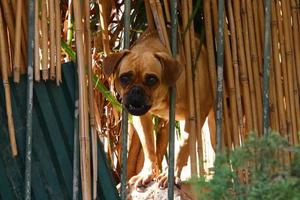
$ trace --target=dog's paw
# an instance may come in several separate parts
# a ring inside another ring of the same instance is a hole
[[[144,167],[140,173],[130,178],[129,183],[130,186],[134,186],[138,191],[142,192],[144,190],[148,183],[149,183],[156,178],[158,174],[158,170],[154,167]]]
[[[148,183],[149,183],[154,179],[155,175],[152,173],[141,171],[140,173],[135,176],[131,177],[130,181],[129,179],[129,184],[130,186],[134,186],[136,189],[137,190],[141,192],[144,191],[144,190]]]
[[[157,178],[158,186],[160,189],[164,189],[168,187],[168,170],[166,170],[166,171],[160,174]],[[175,175],[174,178],[174,183],[179,189],[181,185],[181,181],[180,177]]]

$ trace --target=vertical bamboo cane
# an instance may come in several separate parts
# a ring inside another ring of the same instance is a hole
[[[54,0],[55,2],[55,22],[56,30],[55,28],[56,48],[56,84],[58,85],[62,82],[61,67],[61,21],[60,4],[60,0]]]
[[[8,49],[6,45],[6,41],[4,41],[5,30],[4,26],[4,22],[1,9],[0,10],[0,54],[2,63],[1,64],[1,68],[3,84],[5,92],[6,109],[8,122],[9,135],[11,146],[11,148],[13,156],[15,156],[18,154],[16,142],[15,135],[14,123],[12,113],[10,88],[8,80],[8,73],[7,68],[9,63],[7,54],[5,53],[9,50]]]
[[[56,52],[56,36],[55,31],[56,27],[55,4],[54,0],[50,0],[49,3],[49,21],[50,27],[49,31],[50,33],[50,57],[49,55],[50,61],[50,79],[53,80],[55,79],[56,69],[55,70]],[[59,28],[58,26],[57,28]]]
[[[241,76],[241,81],[246,78],[248,73],[249,89],[251,102],[251,106],[253,121],[253,130],[257,132],[258,132],[258,126],[257,111],[258,113],[257,107],[257,103],[256,99],[254,81],[252,67],[251,58],[249,36],[247,19],[246,12],[246,7],[245,0],[241,0],[241,4],[235,4],[238,1],[234,1],[235,9],[238,14],[240,9],[241,13],[241,18],[242,24],[238,23],[237,22],[237,27],[241,27],[242,28],[237,28],[238,34],[240,34],[241,45],[243,42],[245,46],[240,46],[245,48],[242,49],[245,49],[244,54],[242,53],[241,52],[240,59],[242,63],[242,60],[245,60],[245,65],[246,69],[245,70],[244,77],[242,73]]]
[[[286,113],[285,113],[283,97],[284,97],[283,93],[283,89],[281,77],[282,72],[281,71],[279,56],[280,55],[278,47],[279,40],[278,35],[278,21],[276,15],[275,2],[274,4],[274,0],[271,5],[272,9],[271,13],[272,17],[272,28],[271,26],[272,34],[272,45],[274,65],[275,80],[276,92],[277,96],[278,112],[280,117],[279,118],[279,132],[284,136],[286,136],[287,132],[286,119]]]
[[[18,1],[17,3],[16,14],[16,27],[15,38],[14,55],[13,70],[14,68],[14,82],[18,83],[20,80],[20,76],[21,50],[21,35],[22,29],[21,25],[22,7],[23,6],[22,1]]]
[[[144,0],[145,7],[147,18],[148,27],[150,30],[154,30],[155,29],[155,25],[153,19],[152,12],[151,14],[151,9],[150,5],[149,0]]]
[[[35,14],[35,34],[34,39],[35,37],[34,43],[35,41],[34,54],[34,67],[35,71],[34,75],[35,77],[35,81],[40,81],[40,52],[40,40],[39,42],[40,34],[40,28],[39,23],[40,25],[39,18],[39,1],[37,0],[35,2],[35,6],[34,10]]]
[[[42,47],[42,76],[43,80],[47,80],[49,75],[48,72],[48,31],[47,14],[47,0],[43,0],[42,3],[41,9],[42,9],[41,13],[42,33],[42,39],[41,43]]]
[[[278,25],[280,46],[281,63],[282,75],[284,91],[285,102],[286,106],[286,111],[287,129],[288,133],[287,135],[287,139],[290,140],[290,136],[293,131],[292,127],[291,112],[290,106],[291,106],[290,102],[290,98],[288,88],[287,76],[287,72],[286,53],[285,55],[286,49],[285,51],[286,47],[284,40],[283,25],[282,14],[281,10],[282,11],[281,3],[278,1],[276,1],[276,8]]]
[[[25,195],[24,199],[26,200],[30,200],[31,198],[31,184],[32,156],[32,142],[33,128],[32,124],[33,106],[33,66],[34,64],[33,51],[34,45],[33,47],[34,39],[34,6],[35,0],[32,0],[28,1],[28,15],[29,15],[27,23],[29,27],[28,30],[28,41],[29,45],[27,45],[28,47],[28,63],[27,67],[28,67],[27,90],[27,100],[26,123],[26,143],[25,176],[25,181],[24,186],[25,184],[24,191]]]
[[[290,3],[292,11],[293,31],[293,35],[294,43],[293,41],[294,46],[295,58],[294,73],[293,73],[295,77],[294,82],[295,82],[294,89],[295,87],[298,91],[299,94],[300,86],[300,46],[299,31],[300,31],[297,17],[297,13],[299,13],[299,10],[295,9],[297,5],[295,0],[290,0],[291,3]],[[297,132],[299,132],[300,130],[300,115],[299,102],[299,98],[297,98],[295,93],[294,92],[296,108]]]
[[[86,66],[88,67],[88,92],[89,114],[89,123],[91,128],[92,148],[92,152],[93,174],[93,199],[97,199],[97,184],[98,178],[97,180],[98,175],[97,162],[98,162],[97,155],[97,139],[98,139],[96,130],[95,129],[95,118],[94,105],[93,100],[94,102],[92,75],[93,77],[92,64],[91,40],[90,21],[90,4],[89,0],[85,0],[84,2],[85,24],[85,43],[86,48],[85,53],[86,53],[85,57],[87,58]]]
[[[241,70],[243,73],[244,73],[245,65],[241,66],[240,68],[244,67],[244,69],[240,70],[239,68],[238,57],[238,51],[236,31],[234,18],[233,11],[232,1],[228,0],[228,8],[229,22],[231,34],[232,55],[234,72],[234,76],[236,89],[236,95],[237,109],[238,121],[240,132],[241,134],[244,130],[242,105],[241,98],[240,79],[239,75]],[[244,95],[249,98],[246,100],[245,106],[247,122],[248,126],[247,126],[247,131],[250,130],[249,125],[253,128],[252,124],[251,107],[248,86],[248,77],[245,82],[244,80],[246,86],[244,94]],[[243,63],[240,64],[245,64],[245,61],[243,57]],[[239,36],[238,39],[242,41]],[[240,21],[237,23],[241,23]]]
[[[288,14],[288,2],[286,1],[282,1],[282,5],[283,25],[284,37],[285,41],[286,49],[285,55],[286,54],[287,73],[288,87],[290,100],[291,116],[293,132],[293,134],[295,134],[297,130],[296,125],[295,104],[295,100],[293,94],[294,90],[293,79],[293,59],[294,55],[292,47],[292,43],[291,39],[290,34],[292,31],[290,25],[290,17]],[[295,139],[294,137],[293,140]]]
[[[262,99],[261,84],[261,80],[259,72],[259,68],[261,67],[260,63],[258,61],[257,49],[256,44],[256,40],[254,28],[253,15],[252,9],[251,0],[246,0],[247,19],[249,30],[248,28],[250,38],[251,58],[252,67],[254,78],[254,83],[256,96],[257,108],[258,127],[258,131],[260,135],[262,132]]]
[[[109,38],[108,29],[107,15],[106,10],[107,12],[105,0],[98,0],[100,15],[100,24],[102,35],[103,44],[104,52],[107,56],[110,52]]]
[[[90,142],[87,124],[86,113],[87,113],[86,106],[86,92],[85,69],[84,51],[83,40],[83,34],[82,19],[81,6],[79,1],[74,1],[73,6],[75,17],[75,30],[76,36],[77,58],[78,65],[79,95],[79,122],[80,144],[81,173],[82,191],[82,198],[85,200],[90,200],[92,196],[91,193],[91,175],[90,168],[91,170],[90,163],[90,147],[89,142]]]
[[[161,25],[163,35],[165,43],[164,43],[166,47],[169,51],[171,53],[170,43],[169,40],[166,28],[166,25],[163,14],[162,6],[159,0],[156,0],[156,7],[158,15],[159,21]]]
[[[215,55],[214,42],[213,35],[213,31],[211,17],[211,7],[210,2],[211,1],[208,0],[204,1],[204,18],[205,28],[206,44],[208,55],[208,59],[209,71],[212,88],[212,93],[215,100],[216,88],[216,70]]]
[[[196,149],[196,135],[195,108],[193,88],[192,75],[192,68],[191,55],[190,40],[190,36],[189,31],[188,29],[188,33],[184,35],[184,46],[186,61],[187,61],[186,66],[186,77],[188,92],[188,99],[189,121],[190,129],[189,144],[191,168],[191,174],[193,175],[197,175],[197,170]],[[188,23],[188,6],[185,1],[181,3],[182,8],[183,26],[183,27],[187,27]]]
[[[234,138],[233,136],[235,146],[239,146],[240,140],[243,132],[239,133],[239,129],[237,114],[237,105],[236,98],[237,100],[236,93],[235,82],[233,68],[232,57],[230,44],[227,24],[224,24],[224,44],[225,50],[224,48],[225,60],[224,70],[225,72],[225,76],[227,84],[230,104],[229,107],[231,114],[231,131],[234,136]],[[225,102],[224,103],[224,107],[227,106]],[[239,139],[239,135],[241,133],[240,137]]]
[[[262,56],[263,50],[262,46],[263,36],[260,25],[263,24],[262,21],[263,18],[258,18],[261,17],[258,9],[258,5],[257,0],[253,1],[252,0],[253,15],[253,19],[255,31],[256,44],[257,48],[257,53],[259,66],[262,66]],[[261,75],[262,73],[263,68],[259,67],[259,71]],[[253,14],[256,13],[258,14]]]

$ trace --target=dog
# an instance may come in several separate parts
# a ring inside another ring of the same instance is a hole
[[[156,152],[155,141],[153,130],[152,115],[168,120],[169,116],[169,86],[176,86],[176,110],[175,119],[188,121],[188,113],[187,96],[185,66],[179,60],[172,57],[166,48],[159,39],[157,32],[153,31],[146,31],[129,50],[125,50],[108,55],[103,61],[104,73],[106,77],[113,76],[114,84],[117,91],[122,99],[123,104],[129,113],[133,115],[133,124],[141,142],[144,153],[144,164],[142,170],[136,175],[129,180],[129,184],[138,188],[146,185],[156,177],[159,187],[163,188],[167,187],[167,173],[163,172],[159,174]],[[200,101],[201,110],[200,117],[202,126],[213,104],[213,98],[211,94],[211,86],[208,69],[206,51],[204,46],[200,52],[196,67],[199,71],[201,96]],[[182,168],[186,165],[189,154],[189,137],[185,137],[181,142],[178,153],[176,156],[175,171],[175,184],[180,184],[180,177]]]

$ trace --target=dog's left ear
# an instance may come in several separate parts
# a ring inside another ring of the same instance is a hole
[[[122,51],[108,55],[103,61],[104,75],[107,77],[109,77],[115,70],[122,58],[130,52],[129,50],[124,50]]]
[[[175,58],[172,57],[168,54],[164,52],[159,52],[154,54],[156,58],[158,58],[160,61],[162,65],[163,75],[163,81],[169,86],[173,86],[175,85],[177,80],[182,72],[184,68],[182,64],[178,62]]]

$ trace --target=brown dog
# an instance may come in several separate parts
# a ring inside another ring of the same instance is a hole
[[[114,81],[116,89],[122,98],[125,106],[129,113],[133,115],[133,124],[139,136],[143,149],[145,158],[143,167],[140,173],[130,179],[129,183],[133,184],[137,187],[145,185],[157,176],[161,187],[167,187],[167,174],[165,173],[158,176],[158,168],[153,130],[152,115],[158,116],[164,119],[168,119],[169,112],[168,87],[176,85],[176,120],[186,120],[188,115],[186,82],[184,66],[170,55],[165,47],[160,41],[157,34],[153,32],[146,32],[136,43],[130,50],[126,50],[109,55],[104,61],[104,72],[107,76],[114,75]],[[212,105],[212,98],[211,91],[205,48],[202,48],[197,65],[197,70],[199,70],[201,98],[200,100],[201,110],[200,114],[202,126]],[[175,171],[175,183],[179,183],[181,171],[184,165],[186,165],[188,157],[188,137],[183,140],[176,158]]]

